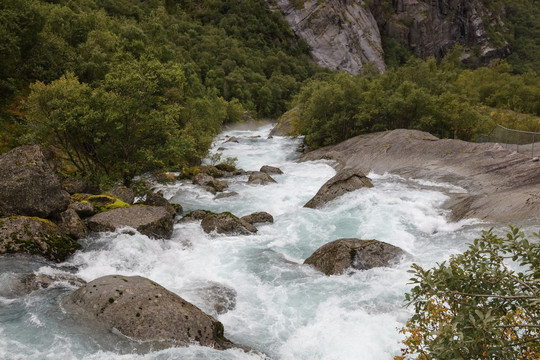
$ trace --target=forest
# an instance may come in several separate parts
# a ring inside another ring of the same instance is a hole
[[[306,142],[313,147],[328,145],[362,133],[403,127],[425,130],[437,136],[474,141],[479,134],[487,132],[497,123],[514,128],[539,131],[540,100],[540,61],[537,55],[540,50],[540,26],[535,15],[540,13],[540,4],[532,0],[496,1],[489,4],[495,11],[503,5],[509,30],[505,35],[513,50],[511,57],[481,68],[467,69],[459,60],[461,48],[456,48],[441,61],[415,58],[390,40],[384,44],[389,71],[380,75],[369,66],[358,76],[332,72],[316,65],[311,58],[309,44],[295,36],[279,12],[271,11],[265,1],[205,0],[201,1],[183,0],[3,0],[0,7],[0,153],[23,144],[53,145],[59,157],[65,160],[65,174],[81,176],[97,183],[122,182],[128,186],[135,175],[146,172],[176,170],[200,163],[222,125],[250,118],[277,118],[288,110],[295,109],[294,125],[297,133],[306,135]]]

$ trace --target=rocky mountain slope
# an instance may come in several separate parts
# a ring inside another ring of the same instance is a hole
[[[497,34],[505,30],[504,24],[499,16],[490,11],[481,0],[380,0],[362,1],[330,0],[326,1],[276,0],[267,0],[272,7],[281,11],[297,35],[305,39],[313,49],[314,59],[321,65],[355,74],[361,71],[366,64],[371,63],[381,72],[385,71],[384,55],[381,38],[386,37],[392,39],[418,56],[424,58],[430,56],[441,58],[456,44],[461,44],[467,53],[464,60],[479,64],[484,64],[495,58],[509,55],[509,45],[502,40],[496,40]]]

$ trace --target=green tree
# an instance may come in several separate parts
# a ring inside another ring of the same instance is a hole
[[[539,234],[534,234],[535,239],[529,240],[516,228],[512,227],[505,237],[495,235],[491,230],[485,232],[462,254],[451,256],[450,260],[427,270],[414,263],[411,272],[414,276],[411,280],[415,287],[405,296],[408,303],[414,307],[415,313],[402,330],[407,336],[404,341],[405,347],[396,359],[538,359],[540,355],[540,252]]]

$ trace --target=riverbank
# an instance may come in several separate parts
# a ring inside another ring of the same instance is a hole
[[[489,222],[509,222],[520,225],[526,225],[540,218],[540,162],[533,162],[530,157],[505,148],[501,144],[489,143],[473,143],[449,139],[439,139],[426,132],[401,129],[358,136],[337,144],[312,151],[303,156],[302,160],[332,159],[336,161],[335,168],[356,168],[366,173],[373,172],[382,174],[387,172],[397,174],[404,177],[451,183],[467,190],[467,194],[453,194],[444,206],[452,211],[452,219],[476,218]]]

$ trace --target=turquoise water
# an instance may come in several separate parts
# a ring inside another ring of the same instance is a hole
[[[229,130],[216,137],[212,153],[221,147],[222,157],[238,157],[238,166],[246,170],[258,170],[263,165],[279,166],[284,175],[272,175],[278,183],[264,186],[247,185],[247,176],[229,180],[229,190],[238,192],[239,196],[215,200],[213,195],[190,184],[182,183],[161,187],[167,198],[182,204],[186,211],[201,209],[230,212],[242,216],[257,211],[266,211],[274,216],[275,223],[258,226],[259,233],[249,236],[206,235],[197,223],[177,223],[172,240],[153,240],[139,234],[133,236],[119,232],[95,235],[83,240],[84,249],[58,267],[38,259],[0,258],[0,285],[16,273],[30,271],[48,273],[69,271],[88,281],[109,274],[140,275],[150,278],[211,314],[213,308],[193,288],[209,282],[222,284],[237,291],[236,308],[222,315],[213,314],[224,324],[227,337],[237,343],[256,349],[265,354],[246,353],[239,350],[219,351],[195,345],[142,353],[129,341],[111,333],[101,334],[85,328],[69,317],[59,304],[61,298],[74,289],[68,285],[60,283],[18,299],[0,298],[0,359],[340,359],[390,359],[399,352],[401,336],[398,331],[410,315],[410,310],[403,307],[403,294],[408,290],[409,267],[414,262],[430,266],[465,248],[465,244],[479,235],[482,225],[475,221],[449,222],[442,205],[451,192],[465,192],[452,184],[433,183],[423,179],[404,179],[390,174],[368,174],[376,187],[356,191],[340,198],[321,209],[306,209],[302,207],[335,172],[328,161],[297,162],[296,148],[301,140],[281,137],[266,139],[271,128],[268,124],[255,130]],[[394,267],[373,269],[340,276],[326,276],[301,263],[324,243],[344,237],[381,240],[403,248],[411,255]],[[228,136],[237,136],[239,143],[224,143]]]

